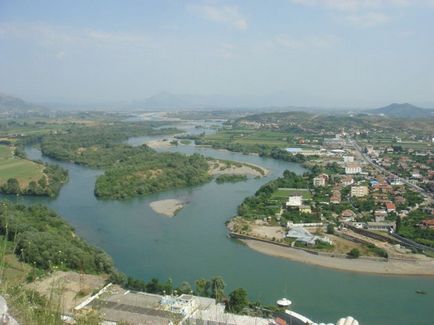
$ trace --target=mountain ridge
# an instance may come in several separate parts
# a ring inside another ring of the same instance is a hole
[[[429,109],[423,108],[407,103],[392,103],[392,104],[382,107],[374,109],[367,111],[368,113],[373,114],[386,115],[384,116],[395,117],[417,118],[428,117],[434,117],[434,109]]]

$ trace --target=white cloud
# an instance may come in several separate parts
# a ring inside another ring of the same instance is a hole
[[[188,5],[188,10],[205,19],[211,21],[230,25],[235,28],[242,30],[248,29],[248,24],[247,20],[240,12],[237,6],[227,5],[219,6],[212,4],[205,4],[203,5]]]
[[[281,47],[292,50],[312,49],[325,48],[329,48],[335,46],[339,41],[337,37],[333,35],[312,36],[301,38],[282,34],[275,37],[274,42]]]
[[[365,28],[372,27],[380,25],[387,23],[390,19],[390,17],[389,16],[382,13],[374,12],[369,12],[371,13],[361,14],[356,14],[350,15],[346,17],[345,18],[346,21],[355,26]]]
[[[405,6],[425,2],[426,0],[368,0],[290,0],[294,3],[302,5],[311,6],[321,6],[326,7],[337,10],[346,11],[355,11],[359,10],[368,9],[378,8],[384,6]]]
[[[144,35],[132,33],[111,32],[89,29],[71,29],[60,26],[38,23],[0,23],[0,38],[5,38],[24,39],[28,41],[33,41],[40,44],[52,45],[73,44],[83,44],[87,43],[96,44],[108,44],[119,45],[132,44],[149,46],[153,45]]]

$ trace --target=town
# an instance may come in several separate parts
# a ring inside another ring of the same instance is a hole
[[[303,130],[303,136],[293,136],[293,147],[280,147],[280,155],[288,160],[301,161],[311,172],[301,176],[292,175],[288,178],[299,178],[294,187],[281,186],[287,178],[284,174],[282,181],[269,184],[269,188],[260,189],[253,198],[246,199],[239,209],[239,215],[232,219],[228,226],[231,236],[245,241],[250,247],[274,255],[297,259],[294,254],[284,253],[281,247],[288,246],[316,255],[352,259],[361,258],[371,261],[398,261],[401,266],[408,264],[408,269],[421,274],[432,273],[423,263],[434,256],[433,155],[431,150],[434,139],[428,134],[421,138],[412,136],[405,140],[393,136],[391,141],[378,141],[378,134],[385,134],[387,130],[358,129],[347,131],[343,128],[338,133],[324,132],[320,136],[318,131],[309,133],[301,123],[297,127]],[[243,136],[236,140],[240,145],[244,136],[261,132],[282,134],[282,126],[275,122],[261,123],[256,121],[264,119],[264,115],[255,117],[255,121],[240,119],[234,123]],[[371,272],[392,273],[402,271],[385,264],[381,267],[372,267]],[[358,270],[337,260],[336,263],[318,263],[328,267]],[[278,253],[270,247],[266,249],[264,243],[279,244]],[[220,132],[233,132],[230,128]],[[421,262],[420,268],[412,268]],[[295,115],[288,112],[288,118]],[[359,270],[369,272],[368,268]]]

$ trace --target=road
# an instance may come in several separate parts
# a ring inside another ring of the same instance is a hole
[[[356,141],[350,138],[349,142],[360,154],[364,160],[380,172],[384,174],[385,175],[389,175],[396,176],[398,175],[396,175],[375,163],[366,155],[364,154],[362,149]],[[405,184],[421,194],[426,198],[430,199],[434,198],[433,194],[429,193],[420,187],[414,184],[413,184],[406,179],[398,176],[400,180]]]

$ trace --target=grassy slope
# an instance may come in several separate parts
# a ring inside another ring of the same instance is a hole
[[[42,176],[44,167],[41,165],[36,163],[29,160],[19,158],[13,156],[13,148],[4,145],[0,145],[0,184],[4,183],[10,178],[16,178],[19,182],[21,187],[26,187],[31,180],[35,181],[39,180]]]

